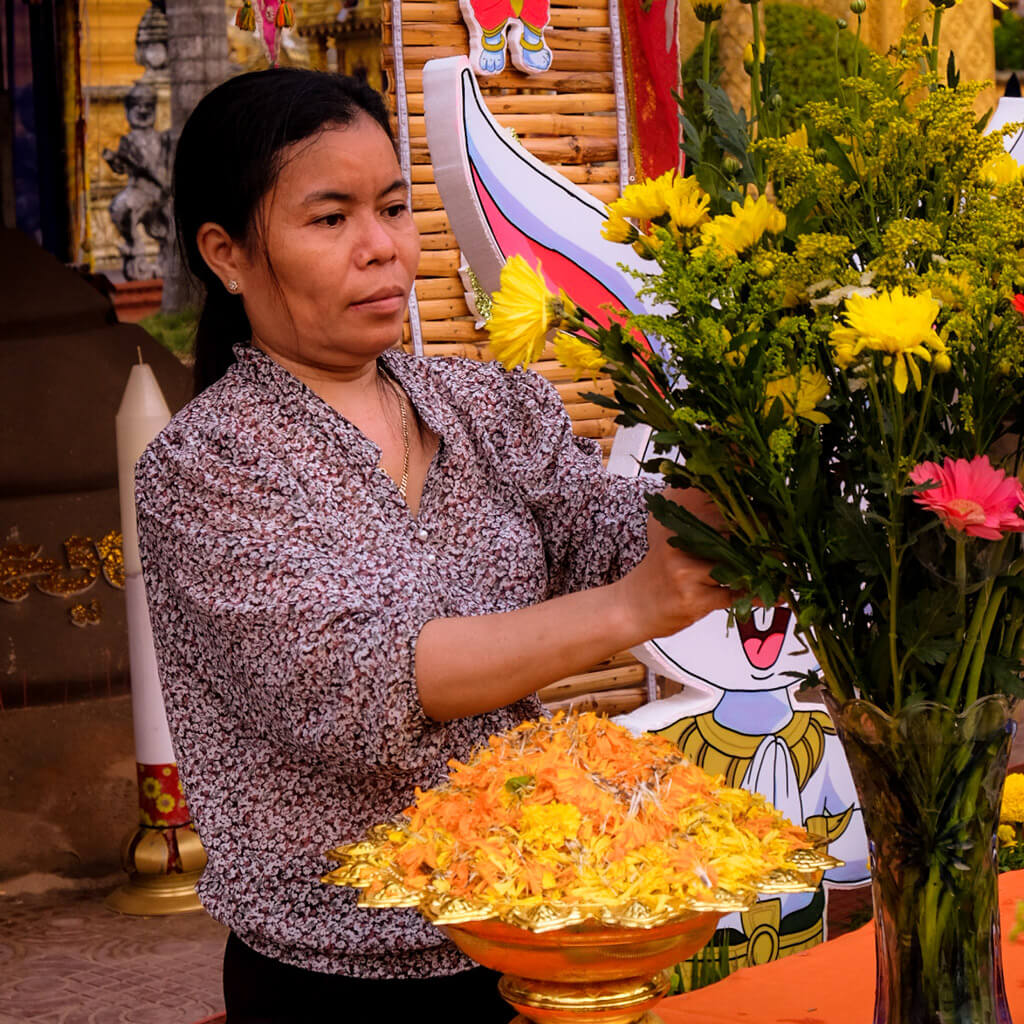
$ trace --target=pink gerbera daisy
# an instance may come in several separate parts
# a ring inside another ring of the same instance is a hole
[[[935,463],[925,461],[910,472],[910,480],[915,484],[933,483],[937,485],[914,495],[914,500],[937,514],[950,530],[985,539],[1000,540],[1007,531],[1017,532],[1024,531],[1024,520],[1016,512],[1024,503],[1024,488],[1016,478],[1006,476],[1004,471],[993,466],[987,457],[980,455],[971,460],[947,458],[941,467]]]

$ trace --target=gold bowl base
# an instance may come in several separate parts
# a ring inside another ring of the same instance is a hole
[[[590,983],[564,983],[522,978],[504,974],[499,983],[499,992],[521,1015],[520,1019],[536,1024],[638,1024],[642,1021],[648,1024],[658,1019],[649,1012],[669,992],[670,984],[667,972],[660,972],[652,977]]]
[[[663,1019],[653,1012],[648,1011],[634,1021],[633,1024],[664,1024]],[[531,1019],[520,1014],[511,1021],[510,1024],[535,1024]]]
[[[662,1024],[652,1010],[670,991],[670,979],[667,969],[702,948],[713,934],[720,915],[716,912],[693,913],[659,926],[644,928],[608,926],[592,922],[539,933],[497,921],[481,921],[445,926],[445,930],[462,951],[478,963],[503,973],[498,986],[501,997],[520,1013],[515,1024]]]

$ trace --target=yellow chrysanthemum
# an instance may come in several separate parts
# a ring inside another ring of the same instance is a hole
[[[662,246],[663,242],[651,229],[652,222],[668,227],[678,240],[682,233],[695,229],[707,221],[710,198],[700,187],[695,178],[678,176],[675,170],[669,170],[658,177],[627,186],[620,197],[607,206],[608,216],[602,228],[602,235],[610,241],[633,245],[641,256],[648,258]]]
[[[1024,165],[1019,164],[1015,158],[1008,153],[1004,151],[986,161],[982,166],[979,173],[979,178],[984,185],[994,188],[1011,184],[1024,177]]]
[[[491,314],[487,324],[492,354],[507,368],[528,364],[537,360],[543,352],[546,336],[550,330],[563,325],[576,314],[575,306],[562,291],[557,297],[549,290],[540,271],[539,262],[536,270],[530,268],[525,259],[518,255],[510,258],[502,269],[499,290],[493,294]]]
[[[564,332],[559,332],[554,336],[554,356],[564,365],[573,371],[575,380],[579,380],[584,374],[595,378],[607,361],[602,352],[595,346]]]
[[[549,804],[524,806],[522,812],[521,838],[524,844],[548,845],[558,847],[567,840],[576,838],[582,821],[579,809],[572,804],[553,802]]]
[[[638,234],[637,228],[616,209],[608,207],[608,216],[603,225],[601,233],[603,237],[609,241],[617,243],[630,244],[637,238]]]
[[[703,192],[692,178],[681,178],[668,194],[668,212],[673,226],[680,230],[690,230],[699,226],[708,220],[708,210],[710,203],[710,196]],[[693,186],[682,186],[686,182],[694,182]]]
[[[789,146],[793,148],[804,149],[808,149],[808,138],[807,129],[805,124],[801,124],[800,128],[784,136],[782,141]]]
[[[997,830],[997,837],[1000,845],[1007,846],[1012,845],[1016,845],[1017,841],[1017,835],[1016,830],[1012,825],[1006,824],[1000,824]]]
[[[864,349],[882,352],[886,357],[886,363],[894,365],[894,383],[900,393],[906,392],[908,373],[918,389],[921,385],[921,373],[913,356],[930,363],[935,352],[935,368],[939,373],[949,369],[950,363],[945,344],[934,331],[934,321],[941,304],[926,290],[917,295],[905,295],[898,285],[892,292],[879,292],[870,296],[852,295],[847,299],[845,317],[847,326],[834,328],[830,336],[837,364],[844,368],[853,364]]]
[[[786,420],[791,421],[796,418],[801,418],[817,424],[826,424],[830,422],[829,416],[817,411],[818,404],[826,398],[829,392],[828,380],[821,371],[810,367],[801,367],[798,376],[788,375],[768,382],[766,386],[766,398],[764,410],[767,415],[776,398],[781,400]]]
[[[640,221],[649,221],[654,220],[668,212],[667,192],[661,177],[657,179],[650,179],[627,186],[620,197],[608,206],[609,214],[614,211],[622,217]]]
[[[778,234],[786,228],[786,216],[762,195],[755,200],[750,196],[746,197],[742,206],[737,202],[732,203],[732,213],[719,215],[701,228],[702,243],[695,252],[701,253],[716,247],[728,255],[737,255],[752,247],[767,233]]]
[[[1014,772],[1007,776],[1004,789],[1000,815],[1000,821],[1010,823],[1024,823],[1024,775]]]

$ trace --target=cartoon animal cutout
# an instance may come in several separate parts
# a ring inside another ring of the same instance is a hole
[[[687,684],[682,694],[646,705],[621,720],[631,728],[665,734],[693,760],[736,785],[760,792],[793,820],[834,840],[830,850],[847,864],[828,873],[826,886],[859,884],[868,879],[866,839],[850,773],[830,718],[822,708],[804,709],[793,704],[790,673],[813,666],[793,632],[794,623],[787,608],[756,613],[752,621],[730,630],[726,613],[715,613],[676,635],[651,642],[633,652],[656,671]],[[436,181],[463,255],[485,291],[496,291],[504,261],[519,253],[533,266],[539,261],[551,287],[562,288],[594,314],[607,304],[641,312],[646,308],[636,294],[636,281],[622,268],[650,269],[629,247],[607,242],[601,235],[605,206],[521,148],[489,114],[465,57],[429,61],[424,70],[426,127]],[[824,934],[825,889],[812,893],[766,899],[745,915],[730,915],[721,922],[735,965],[758,963],[821,941]],[[627,476],[639,474],[641,461],[652,456],[649,429],[637,427],[618,432],[608,468]],[[654,337],[643,341],[655,350],[660,342]]]
[[[552,53],[544,40],[544,32],[549,20],[549,0],[460,0],[460,9],[470,35],[470,59],[474,72],[485,76],[494,75],[505,70],[507,51],[515,68],[527,74],[536,74],[549,70],[552,62]]]

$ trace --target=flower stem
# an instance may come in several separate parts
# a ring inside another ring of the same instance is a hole
[[[752,18],[753,32],[752,48],[753,52],[753,65],[751,71],[751,94],[752,112],[756,127],[752,134],[752,138],[760,133],[762,114],[761,91],[761,63],[760,58],[761,38],[759,4],[756,0],[750,6]]]
[[[967,680],[967,688],[964,699],[965,706],[968,706],[977,699],[981,673],[984,663],[989,641],[998,611],[1007,589],[1005,585],[999,585],[988,598],[987,606],[979,635],[974,648]]]
[[[929,59],[930,66],[932,73],[937,72],[938,66],[938,50],[942,19],[944,11],[943,7],[935,7],[933,18],[932,34],[929,42],[932,49]]]
[[[704,83],[710,85],[711,67],[711,38],[712,24],[709,20],[704,23],[704,31],[702,61],[702,73]],[[703,92],[703,110],[706,118],[710,117],[710,102],[706,89]]]

